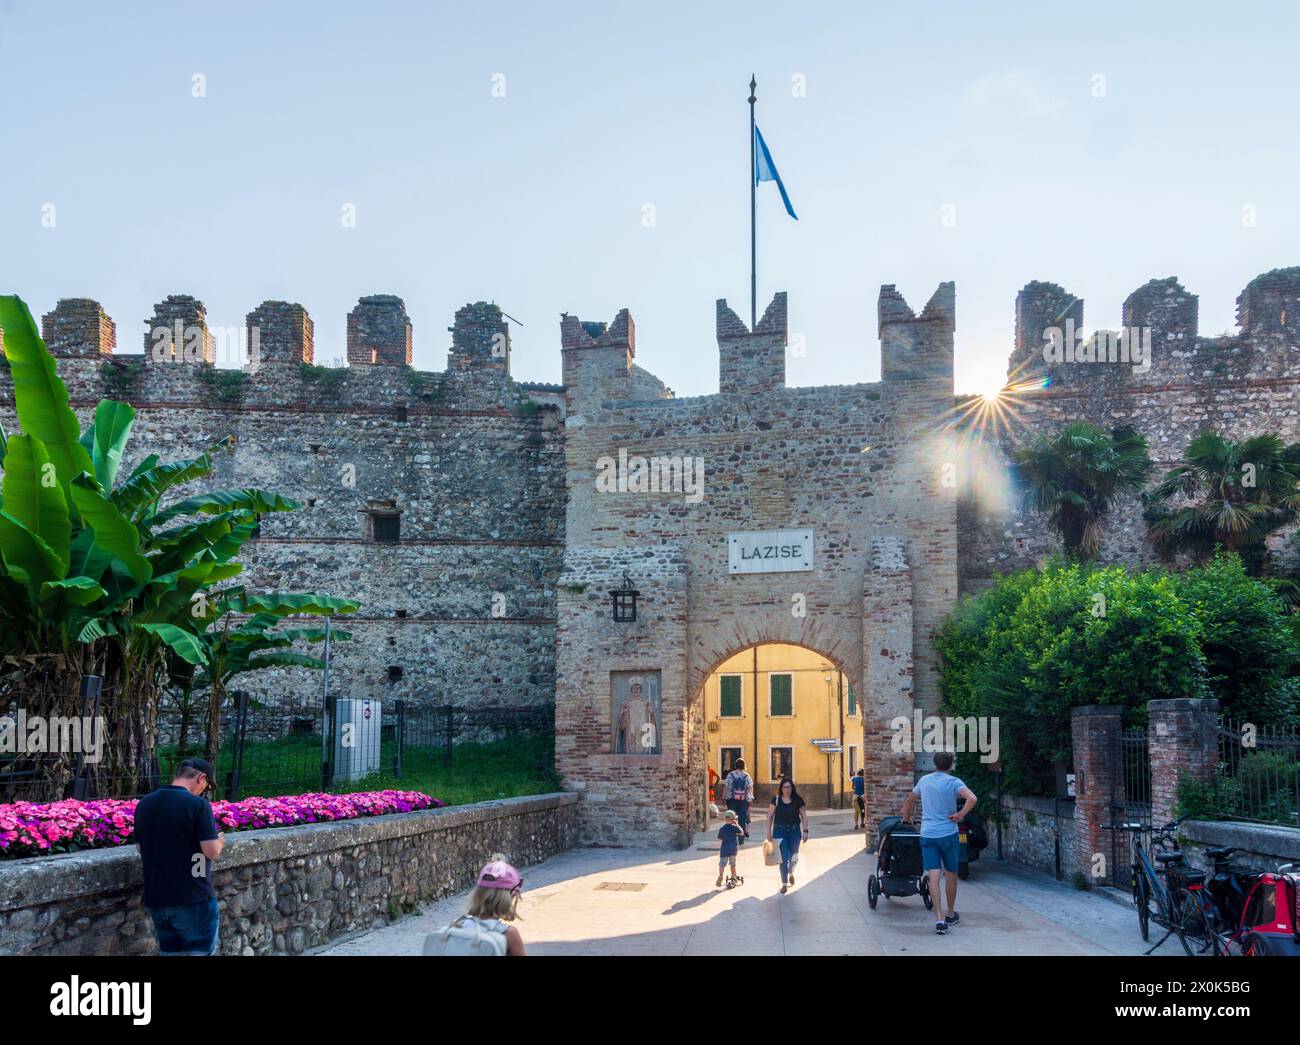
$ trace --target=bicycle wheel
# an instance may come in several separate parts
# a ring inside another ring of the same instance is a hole
[[[1217,956],[1219,952],[1218,938],[1212,928],[1200,895],[1186,888],[1182,888],[1173,897],[1172,908],[1175,930],[1187,956]]]
[[[1134,902],[1138,915],[1141,937],[1144,942],[1149,941],[1150,903],[1150,886],[1141,871],[1136,871],[1134,879]]]

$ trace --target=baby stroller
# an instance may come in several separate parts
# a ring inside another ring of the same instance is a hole
[[[989,839],[984,819],[977,813],[972,810],[959,825],[959,860],[957,872],[960,879],[964,880],[969,877],[969,863],[978,859],[981,851],[987,847]]]
[[[928,879],[923,873],[919,834],[914,825],[897,816],[883,818],[877,830],[873,849],[878,855],[877,868],[868,880],[868,903],[875,910],[879,896],[892,897],[905,897],[919,894],[926,909],[933,909],[933,901],[930,895]]]

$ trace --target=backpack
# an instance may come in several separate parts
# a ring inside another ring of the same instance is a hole
[[[734,770],[727,776],[727,798],[735,800],[745,800],[748,796],[749,783],[747,774],[743,771]]]
[[[423,947],[423,956],[505,956],[507,952],[506,925],[498,920],[481,920],[468,915],[463,915],[448,925],[426,936]]]

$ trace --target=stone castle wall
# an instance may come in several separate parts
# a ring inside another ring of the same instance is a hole
[[[229,356],[230,333],[209,331],[201,301],[173,295],[148,319],[144,354],[113,354],[115,327],[94,301],[64,300],[43,322],[45,336],[83,425],[101,398],[125,399],[138,410],[124,469],[155,452],[165,461],[194,457],[220,442],[208,488],[258,487],[301,501],[302,510],[265,516],[259,537],[244,547],[245,582],[253,590],[301,590],[357,598],[362,610],[342,624],[354,637],[332,647],[331,689],[336,695],[471,705],[540,705],[554,700],[555,592],[564,538],[562,433],[558,387],[517,385],[500,356],[483,350],[485,332],[508,347],[506,322],[495,305],[469,305],[457,315],[446,374],[410,370],[411,323],[398,297],[364,297],[348,322],[349,367],[313,367],[312,322],[300,305],[268,301],[249,314],[243,347],[250,362],[239,370],[213,366]],[[308,708],[319,706],[319,673],[293,668],[254,673],[238,681],[259,700]],[[400,513],[400,542],[374,543],[369,513]],[[12,386],[7,370],[0,372],[0,416],[12,432]]]
[[[1083,420],[1108,428],[1126,423],[1146,436],[1153,461],[1152,483],[1179,461],[1188,442],[1203,428],[1237,439],[1272,430],[1288,443],[1300,440],[1300,267],[1270,271],[1252,280],[1237,299],[1238,332],[1203,338],[1197,330],[1198,299],[1172,278],[1149,281],[1124,302],[1117,355],[1136,340],[1128,331],[1150,334],[1150,365],[1139,369],[1106,351],[1106,361],[1045,363],[1043,355],[1044,331],[1070,320],[1082,331],[1085,302],[1056,285],[1038,282],[1029,283],[1016,299],[1015,346],[1011,355],[1007,389],[996,408],[975,397],[959,397],[956,412],[975,449],[961,459],[958,469],[961,583],[963,593],[984,587],[994,574],[1032,566],[1060,546],[1041,518],[1020,512],[1019,494],[1007,478],[1008,451],[1039,433],[1052,433],[1071,420]],[[1105,522],[1102,561],[1134,563],[1155,561],[1136,498],[1121,502]]]
[[[625,311],[607,328],[566,317],[562,329],[566,401],[567,549],[560,583],[557,670],[557,765],[567,786],[586,792],[580,837],[593,844],[684,844],[703,821],[707,771],[701,686],[719,663],[756,642],[783,642],[810,647],[837,664],[866,698],[864,762],[876,808],[897,806],[912,763],[881,744],[893,714],[911,714],[913,698],[931,707],[937,700],[936,667],[926,638],[956,598],[956,504],[940,473],[942,427],[952,409],[953,285],[944,283],[918,316],[890,286],[881,292],[879,329],[885,379],[879,383],[817,388],[785,387],[786,299],[778,294],[752,332],[723,301],[718,303],[719,394],[691,398],[643,397],[635,375],[635,328]],[[659,670],[663,695],[660,754],[614,753],[611,748],[611,672]],[[804,528],[815,530],[812,571],[731,575],[728,566],[729,533]],[[597,482],[609,462],[621,460],[704,461],[703,495],[693,500],[683,490],[613,491]],[[609,595],[625,574],[640,594],[636,623],[614,622]]]

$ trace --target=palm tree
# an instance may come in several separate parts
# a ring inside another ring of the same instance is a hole
[[[1267,558],[1266,537],[1279,528],[1295,521],[1300,511],[1300,444],[1285,445],[1275,433],[1266,433],[1235,442],[1212,432],[1202,432],[1189,443],[1181,464],[1167,472],[1162,481],[1145,495],[1148,536],[1159,553],[1168,557],[1187,552],[1198,564],[1209,559],[1217,547],[1240,554],[1249,572],[1257,577],[1263,570]]]
[[[1096,555],[1102,539],[1101,520],[1121,496],[1139,491],[1151,467],[1145,438],[1130,427],[1118,427],[1109,432],[1085,422],[1069,422],[1054,436],[1039,436],[1034,442],[1013,452],[1014,467],[1024,488],[1024,507],[1048,518],[1049,525],[1060,537],[1068,555],[1087,560]]]

